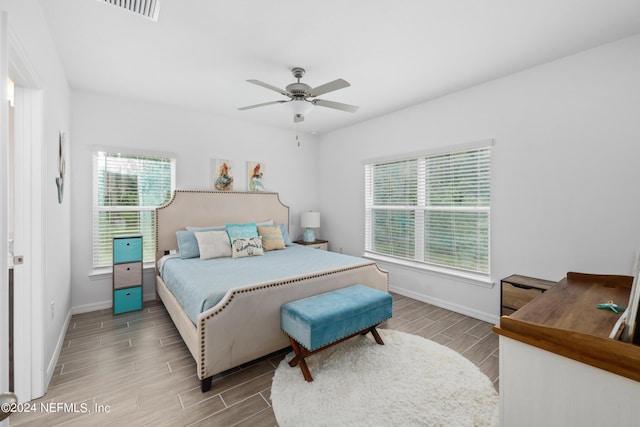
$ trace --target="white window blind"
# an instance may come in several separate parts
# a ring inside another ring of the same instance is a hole
[[[485,274],[489,274],[490,172],[490,147],[478,148],[392,161],[365,164],[365,252],[395,257],[441,267],[450,268]]]
[[[114,235],[137,234],[143,235],[143,261],[155,261],[155,209],[170,200],[175,184],[175,160],[170,158],[134,155],[96,151],[93,155],[94,164],[93,181],[93,268],[106,267],[112,265],[112,239]]]

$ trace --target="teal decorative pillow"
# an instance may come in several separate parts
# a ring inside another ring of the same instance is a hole
[[[232,258],[238,258],[252,256],[260,256],[264,254],[262,244],[262,240],[260,236],[255,237],[247,238],[236,238],[232,240]]]
[[[198,242],[193,231],[177,231],[176,234],[180,256],[180,257],[184,259],[189,258],[195,258],[200,256]]]
[[[258,237],[257,226],[255,222],[250,223],[242,224],[225,224],[226,230],[229,236],[230,242],[237,238],[247,238]]]

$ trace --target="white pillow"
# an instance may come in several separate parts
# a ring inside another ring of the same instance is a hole
[[[194,232],[196,238],[198,243],[201,260],[223,257],[229,257],[232,255],[229,237],[226,231],[208,231],[204,232]]]

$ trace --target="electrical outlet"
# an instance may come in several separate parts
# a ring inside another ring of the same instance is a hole
[[[51,301],[50,308],[51,306],[51,319],[54,319],[55,315],[55,301]]]

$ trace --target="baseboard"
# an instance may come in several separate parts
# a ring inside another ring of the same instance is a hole
[[[144,294],[143,297],[143,301],[153,301],[157,299],[157,296],[155,292],[154,293],[148,294]]]
[[[499,316],[475,310],[465,306],[455,304],[412,291],[401,288],[390,286],[389,291],[420,301],[427,303],[449,310],[475,318],[481,320],[494,324],[499,323]]]
[[[100,302],[81,305],[72,307],[72,314],[78,314],[108,309],[112,307],[112,300],[107,300],[109,301],[104,301]]]
[[[66,335],[70,322],[72,315],[72,310],[69,310],[65,320],[65,322],[58,340],[56,346],[55,350],[50,361],[49,362],[47,367],[46,374],[45,385],[44,390],[47,390],[55,370],[61,351]]]
[[[72,314],[78,314],[107,309],[111,309],[113,305],[111,298],[110,300],[99,302],[81,305],[72,307]],[[143,301],[151,301],[156,299],[156,293],[149,294],[143,294]]]

